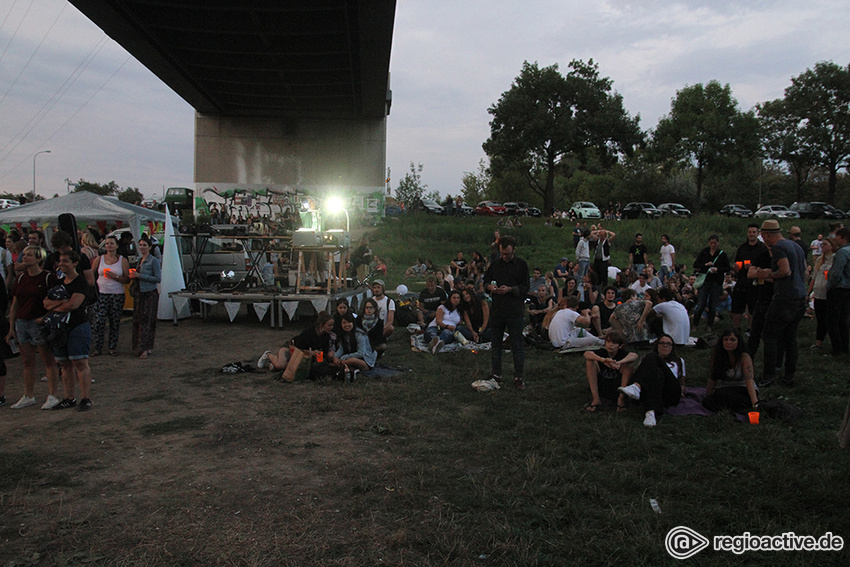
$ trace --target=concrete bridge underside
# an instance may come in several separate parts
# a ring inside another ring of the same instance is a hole
[[[390,109],[389,62],[396,0],[191,0],[176,2],[168,0],[69,0],[196,109],[195,148],[195,186],[244,186],[287,187],[313,193],[346,187],[361,192],[383,191],[386,167],[386,118]]]

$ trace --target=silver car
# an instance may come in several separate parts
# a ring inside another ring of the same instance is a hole
[[[779,205],[765,205],[760,208],[754,213],[754,217],[759,218],[800,218],[800,214],[795,211],[792,211],[785,206]]]

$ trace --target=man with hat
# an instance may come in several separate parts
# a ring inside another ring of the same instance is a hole
[[[765,323],[763,335],[764,347],[764,374],[759,386],[768,386],[776,380],[778,353],[781,346],[785,354],[785,375],[782,383],[788,386],[794,386],[798,355],[797,335],[799,324],[805,314],[807,290],[804,279],[806,271],[805,257],[800,246],[793,242],[784,238],[777,219],[764,220],[760,231],[765,244],[771,250],[771,268],[751,268],[751,277],[774,280],[774,294],[765,316]]]
[[[377,279],[373,281],[371,288],[373,296],[378,305],[378,315],[384,322],[383,336],[388,337],[393,333],[394,329],[393,323],[396,308],[394,301],[385,295],[385,286],[383,280]]]

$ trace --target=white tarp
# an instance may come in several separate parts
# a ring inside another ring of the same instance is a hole
[[[0,211],[0,225],[29,224],[34,221],[40,228],[48,223],[54,227],[58,225],[59,214],[68,213],[74,214],[78,222],[93,223],[100,221],[111,223],[121,220],[122,226],[130,226],[135,240],[141,236],[140,225],[144,223],[165,221],[165,214],[160,212],[123,202],[114,197],[107,197],[84,191],[80,191],[63,196],[44,200]]]

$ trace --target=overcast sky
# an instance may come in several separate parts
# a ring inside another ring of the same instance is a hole
[[[525,2],[398,0],[391,60],[393,103],[388,122],[387,160],[394,188],[411,161],[424,164],[423,182],[444,194],[458,194],[464,171],[474,171],[483,155],[481,145],[489,135],[489,107],[507,90],[527,59],[546,66],[557,62],[564,72],[572,59],[595,59],[602,75],[611,78],[629,113],[640,116],[642,129],[651,129],[668,110],[678,88],[715,79],[730,84],[742,110],[750,109],[758,102],[780,97],[792,78],[823,59],[850,64],[850,11],[841,0],[714,2],[529,0]],[[51,149],[37,158],[37,193],[46,196],[66,192],[65,178],[137,187],[146,195],[162,194],[163,186],[191,186],[193,179],[194,110],[65,0],[6,0],[0,4],[0,192],[32,191],[34,153]]]

